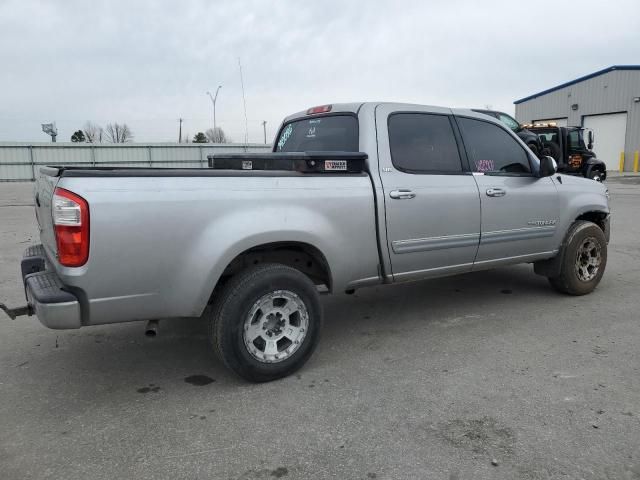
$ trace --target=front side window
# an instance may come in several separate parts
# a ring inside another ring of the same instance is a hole
[[[358,140],[358,121],[356,117],[351,115],[330,115],[332,116],[312,117],[287,123],[281,131],[276,144],[276,152],[338,151],[357,152],[359,148]]]
[[[572,130],[568,132],[568,138],[569,148],[572,150],[587,150],[584,144],[583,135],[581,130]]]
[[[458,118],[458,123],[460,127],[472,171],[490,174],[531,174],[531,169],[528,156],[520,144],[510,135],[500,127],[491,123],[468,118]]]
[[[397,113],[390,116],[388,122],[389,139],[392,162],[396,169],[410,173],[443,172],[462,172],[462,166],[454,134],[449,118],[443,115],[416,113]]]

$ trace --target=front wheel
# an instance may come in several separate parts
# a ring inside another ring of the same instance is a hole
[[[598,182],[602,182],[604,176],[602,171],[597,169],[594,169],[589,172],[588,177],[589,178]]]
[[[532,152],[538,159],[540,156],[540,151],[538,147],[535,143],[529,143],[528,146],[529,148]]]
[[[273,380],[289,375],[301,367],[310,357],[318,343],[322,320],[322,311],[316,287],[305,274],[288,266],[277,264],[265,264],[252,267],[234,276],[217,296],[211,313],[209,335],[214,350],[228,368],[249,381],[262,382]]]
[[[586,221],[577,221],[571,228],[568,235],[559,276],[549,278],[550,284],[558,291],[572,295],[584,295],[593,291],[599,283],[604,273],[607,261],[607,243],[604,233],[596,224]]]

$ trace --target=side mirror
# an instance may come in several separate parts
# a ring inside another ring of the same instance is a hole
[[[592,150],[594,141],[594,135],[592,130],[589,130],[588,133],[588,143],[587,148],[590,150]]]
[[[557,172],[557,164],[554,158],[550,156],[543,156],[540,160],[540,166],[539,177],[547,177],[553,175]]]

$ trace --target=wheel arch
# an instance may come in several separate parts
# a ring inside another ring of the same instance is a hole
[[[556,256],[542,261],[534,262],[534,271],[536,274],[548,277],[553,277],[559,275],[569,237],[575,224],[580,221],[587,221],[596,225],[602,230],[608,243],[609,240],[609,230],[608,221],[609,213],[597,210],[593,210],[584,212],[574,219],[565,233],[560,247]]]
[[[257,244],[248,248],[237,254],[227,264],[215,284],[212,291],[212,298],[216,291],[220,288],[234,275],[247,267],[263,263],[278,263],[292,267],[309,277],[314,284],[325,287],[327,292],[333,291],[333,281],[331,269],[325,255],[318,247],[303,241],[278,241]]]

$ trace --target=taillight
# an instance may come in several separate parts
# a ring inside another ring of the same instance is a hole
[[[307,115],[317,114],[322,113],[327,113],[331,111],[332,105],[322,105],[324,106],[320,106],[309,108],[307,111]]]
[[[53,221],[56,239],[58,255],[58,260],[62,265],[70,267],[78,267],[84,265],[88,259],[89,249],[89,206],[85,199],[67,190],[56,187],[53,198]]]

